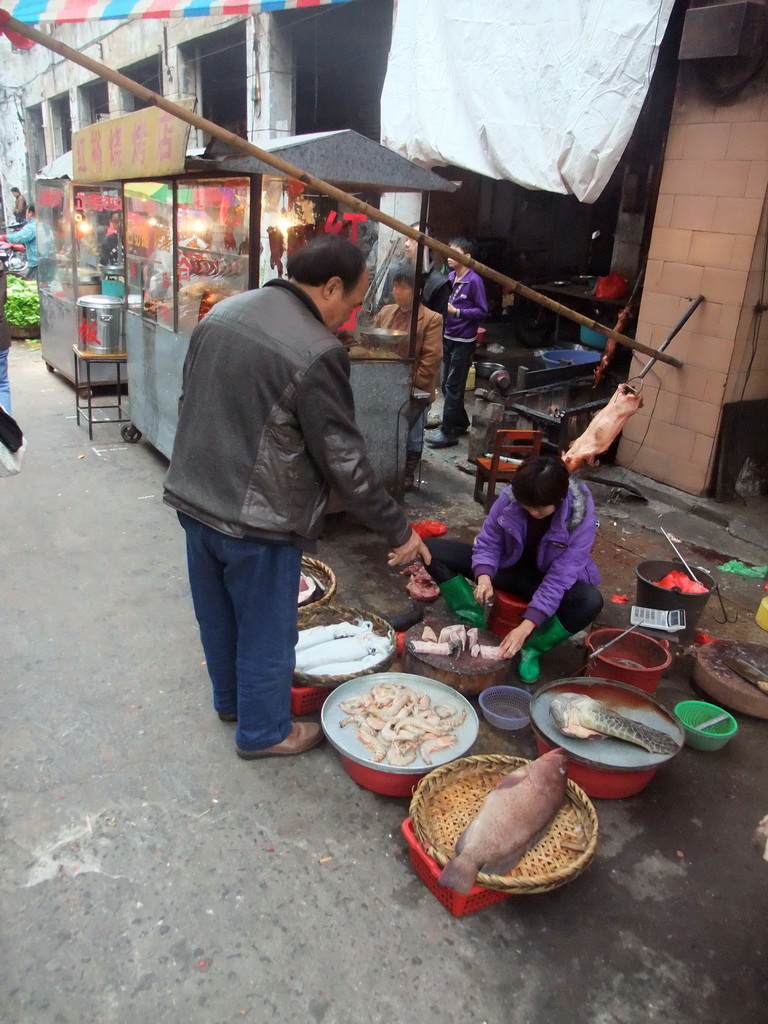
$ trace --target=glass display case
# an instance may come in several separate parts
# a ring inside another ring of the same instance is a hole
[[[319,234],[342,235],[361,248],[365,256],[372,282],[375,277],[377,257],[378,223],[321,193],[315,192],[300,181],[276,175],[264,175],[262,179],[259,268],[259,286],[272,279],[285,277],[287,261],[289,255]],[[370,326],[373,315],[370,302],[365,302],[360,310],[354,311],[350,321],[340,329],[352,332]],[[371,202],[372,196],[360,195],[363,200]]]
[[[249,255],[250,183],[249,178],[188,179],[178,183],[176,216],[178,303],[178,332],[188,338],[198,322],[218,301],[244,291],[249,287]]]
[[[76,185],[73,190],[73,213],[76,272],[77,297],[92,294],[101,294],[105,267],[109,266],[114,273],[122,269],[124,258],[122,240],[123,229],[122,220],[123,201],[119,186],[106,184],[96,186]]]
[[[171,182],[126,183],[124,188],[125,222],[125,245],[127,272],[127,292],[128,310],[169,330],[175,330],[174,303],[176,288],[174,267],[173,188]]]

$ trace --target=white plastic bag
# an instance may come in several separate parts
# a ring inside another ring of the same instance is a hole
[[[26,437],[25,437],[20,448],[15,452],[11,452],[4,444],[0,443],[0,477],[7,477],[15,475],[19,473],[21,468],[23,458],[27,445]]]

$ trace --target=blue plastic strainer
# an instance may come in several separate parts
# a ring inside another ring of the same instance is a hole
[[[531,693],[516,687],[506,686],[495,686],[482,691],[479,695],[479,703],[484,717],[491,725],[504,730],[516,730],[526,727],[530,721],[530,713]]]

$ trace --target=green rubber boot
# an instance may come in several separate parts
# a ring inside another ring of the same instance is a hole
[[[550,650],[563,641],[573,635],[563,627],[555,614],[532,633],[520,651],[520,661],[518,667],[518,674],[521,681],[527,684],[532,684],[538,681],[540,672],[539,655]]]
[[[484,611],[475,598],[472,586],[464,576],[458,575],[439,585],[439,589],[448,606],[462,623],[484,629],[486,623]]]

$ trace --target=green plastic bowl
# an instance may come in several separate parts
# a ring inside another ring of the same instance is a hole
[[[696,700],[689,700],[678,703],[673,710],[684,726],[686,745],[699,750],[710,751],[721,749],[738,731],[738,725],[735,719],[722,708],[710,703]],[[723,713],[728,714],[728,718],[704,731],[698,730],[697,725]]]

